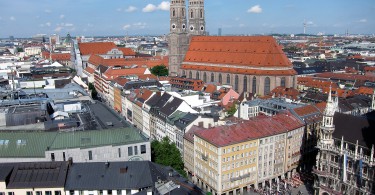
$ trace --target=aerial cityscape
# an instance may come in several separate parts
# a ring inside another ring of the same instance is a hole
[[[20,1],[0,1],[0,195],[163,195],[167,194],[246,195],[258,194],[267,195],[370,195],[375,193],[375,23],[373,15],[375,3],[370,0],[355,1],[254,1],[194,0],[148,1],[130,0],[125,1],[81,0],[76,1],[18,0]]]

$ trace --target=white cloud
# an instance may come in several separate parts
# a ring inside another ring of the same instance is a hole
[[[233,20],[238,21],[241,19],[238,17],[237,17]]]
[[[45,13],[51,13],[52,11],[48,9],[44,10]]]
[[[136,28],[140,29],[144,29],[145,28],[147,24],[146,23],[138,22],[139,23],[135,23],[132,25]]]
[[[149,5],[145,5],[147,6],[143,8],[142,11],[145,12],[152,12],[157,10],[157,7],[156,6],[152,4],[147,4]]]
[[[49,27],[52,25],[50,24],[52,23],[48,22],[44,24]]]
[[[15,21],[17,19],[13,16],[12,15],[9,19],[12,21]]]
[[[60,17],[60,19],[64,19],[65,17],[66,16],[62,14],[58,17]]]
[[[314,22],[310,21],[307,21],[306,24],[309,25],[314,25]]]
[[[169,11],[170,9],[170,2],[168,1],[164,1],[162,2],[158,5],[158,9],[164,11]]]
[[[121,12],[122,10],[122,8],[117,8],[116,11]]]
[[[122,29],[124,30],[128,30],[131,26],[130,24],[125,24],[127,25],[124,25]]]
[[[367,21],[367,19],[362,19],[357,22],[363,23],[366,23]]]
[[[244,25],[246,24],[239,24],[239,28],[240,26],[241,28],[246,26]]]
[[[59,26],[57,27],[56,27],[54,31],[56,32],[60,32],[63,28],[64,27]]]
[[[261,9],[260,5],[256,5],[247,10],[248,13],[262,13],[262,7]]]
[[[129,6],[125,11],[126,12],[133,12],[137,10],[137,8],[133,6]]]
[[[75,25],[71,23],[67,23],[63,25],[66,27],[71,27]]]
[[[153,4],[149,4],[141,10],[144,12],[153,12],[158,10],[165,11],[169,11],[170,7],[170,2],[168,1],[164,1],[162,2],[157,6]]]

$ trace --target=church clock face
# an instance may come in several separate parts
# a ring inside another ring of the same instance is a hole
[[[190,26],[190,31],[193,31],[194,30],[194,26]]]

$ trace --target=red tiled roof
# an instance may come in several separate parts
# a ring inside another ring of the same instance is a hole
[[[375,71],[375,66],[368,66],[364,67],[364,70],[367,71]]]
[[[316,103],[315,106],[319,109],[321,113],[323,113],[326,107],[326,104],[328,103],[324,102],[319,102],[321,103]]]
[[[113,80],[113,81],[121,86],[124,86],[128,81],[129,80],[123,77],[118,77],[114,79]]]
[[[297,115],[302,116],[304,116],[318,112],[320,112],[320,110],[314,106],[312,105],[306,105],[306,106],[295,108],[293,109]]]
[[[103,74],[106,75],[109,80],[115,79],[116,78],[120,76],[135,75],[144,75],[147,68],[138,68],[120,69],[114,69],[110,68]]]
[[[94,65],[96,66],[100,65],[107,66],[131,66],[136,65],[139,67],[146,67],[151,68],[155,66],[163,64],[168,67],[168,58],[160,59],[140,58],[123,58],[109,59],[105,59],[98,55],[91,55],[88,61],[89,63]]]
[[[52,57],[51,55],[52,60],[53,60],[60,61],[58,60],[68,61],[72,58],[71,57],[70,53],[52,53]]]
[[[254,118],[248,121],[228,126],[229,125],[220,126],[212,128],[206,130],[202,128],[202,129],[195,132],[195,135],[216,146],[221,147],[236,144],[242,142],[279,134],[294,130],[300,127],[304,126],[304,124],[289,112],[285,112],[272,117],[260,116]]]
[[[119,47],[118,49],[123,52],[123,55],[126,56],[134,56],[137,54],[130,48]]]
[[[189,49],[186,54],[184,62],[197,62],[219,64],[224,64],[244,66],[267,67],[288,67],[292,68],[292,65],[274,38],[270,36],[197,36],[192,38]]]
[[[354,94],[363,95],[372,95],[374,93],[374,89],[372,88],[362,86],[360,87],[353,92]]]
[[[375,82],[375,76],[359,75],[350,74],[340,73],[324,72],[326,73],[321,73],[316,75],[316,77],[320,77],[333,79],[348,80],[360,80],[364,81],[369,80],[367,81]]]
[[[89,67],[86,67],[85,70],[86,71],[91,74],[94,74],[95,70]]]
[[[103,63],[104,58],[100,57],[102,56],[96,55],[95,54],[90,56],[88,61],[89,63],[94,65],[97,66],[102,65]]]
[[[298,99],[299,91],[293,88],[287,88],[281,86],[274,88],[270,93],[272,96],[274,93],[275,97],[286,97],[294,100]]]
[[[105,54],[109,51],[118,47],[112,42],[91,42],[89,43],[79,43],[79,48],[82,55],[99,54]]]
[[[205,92],[208,93],[212,93],[216,91],[217,89],[217,87],[216,86],[212,84],[208,84],[206,87]]]

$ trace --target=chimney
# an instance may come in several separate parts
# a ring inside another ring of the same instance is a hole
[[[72,166],[73,162],[73,158],[71,157],[69,157],[68,160],[68,165],[71,166]]]

